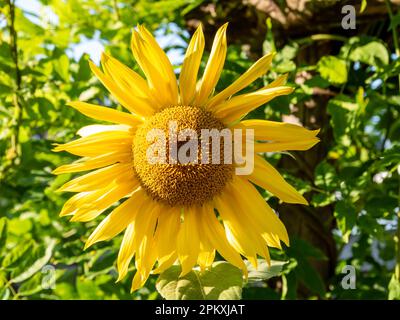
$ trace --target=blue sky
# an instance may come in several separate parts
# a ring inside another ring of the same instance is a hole
[[[100,32],[96,32],[93,40],[82,36],[80,43],[71,45],[70,50],[68,50],[67,54],[77,60],[86,52],[97,65],[100,60],[101,54],[104,50],[104,46],[100,38]],[[26,12],[32,13],[46,18],[44,19],[52,22],[57,25],[58,19],[57,15],[47,6],[44,6],[37,0],[16,0],[16,6],[22,9]],[[174,34],[164,35],[161,29],[155,35],[158,42],[162,48],[172,45],[186,45],[184,41],[181,38]],[[183,59],[183,54],[181,50],[175,49],[171,49],[167,54],[173,65],[180,65]],[[26,17],[36,24],[41,25],[44,23],[40,18],[27,14]],[[174,25],[172,25],[170,29],[174,30]]]

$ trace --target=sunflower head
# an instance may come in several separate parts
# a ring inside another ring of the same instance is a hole
[[[203,74],[199,76],[199,68],[204,48],[204,38],[201,26],[195,32],[188,46],[178,81],[166,55],[146,28],[142,25],[133,31],[131,47],[134,58],[144,73],[143,77],[109,55],[102,54],[102,70],[91,62],[89,67],[127,112],[82,102],[71,102],[70,106],[93,119],[115,123],[111,125],[93,125],[82,128],[78,133],[82,138],[55,147],[55,151],[66,151],[83,158],[57,168],[54,174],[71,173],[94,170],[70,181],[60,188],[61,191],[76,192],[63,206],[60,216],[71,216],[73,221],[91,221],[116,203],[120,202],[98,226],[88,239],[85,247],[114,237],[124,231],[117,263],[120,280],[126,276],[130,262],[135,255],[136,272],[132,284],[132,291],[142,286],[150,274],[164,271],[178,261],[184,276],[197,264],[204,269],[213,263],[216,251],[229,262],[246,272],[243,257],[256,266],[258,255],[269,261],[268,246],[281,248],[281,240],[288,245],[289,241],[285,227],[254,186],[264,188],[286,203],[308,203],[259,153],[289,150],[306,150],[318,142],[317,133],[295,125],[264,120],[240,120],[248,113],[277,96],[290,93],[293,89],[285,84],[286,76],[281,76],[252,93],[237,94],[243,89],[267,72],[274,55],[268,54],[258,60],[247,71],[221,92],[214,94],[224,63],[227,49],[225,24],[217,32]],[[246,130],[253,131],[255,142],[251,159],[254,169],[244,177],[236,175],[236,168],[241,164],[227,155],[226,146],[233,148],[236,142],[225,137],[214,145],[212,141],[204,138],[210,132],[224,132],[228,135],[237,130],[246,145]],[[213,162],[215,152],[221,161]]]

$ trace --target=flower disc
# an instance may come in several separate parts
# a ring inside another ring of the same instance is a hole
[[[186,206],[203,203],[221,192],[226,183],[232,178],[234,168],[232,164],[223,164],[223,139],[219,142],[221,164],[211,164],[211,143],[207,143],[207,163],[202,163],[201,154],[201,129],[212,129],[223,130],[225,126],[209,112],[197,107],[183,106],[175,106],[163,110],[147,120],[143,125],[139,127],[134,138],[133,149],[134,168],[143,188],[155,199],[173,206],[181,205]],[[171,135],[171,127],[174,123],[177,135],[185,129],[195,130],[198,137],[196,162],[181,163],[178,158],[172,156],[170,149],[171,145],[176,141],[177,151],[188,141],[177,141],[176,137]],[[161,151],[165,153],[166,157],[164,163],[152,163],[148,155],[148,151],[154,143],[149,137],[149,133],[155,129],[161,130],[165,135],[165,144]]]

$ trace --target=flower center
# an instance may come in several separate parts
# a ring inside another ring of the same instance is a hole
[[[232,177],[235,167],[230,163],[224,163],[224,138],[220,136],[220,141],[216,144],[212,142],[213,137],[204,140],[205,132],[216,131],[221,132],[225,127],[212,113],[196,107],[184,106],[173,106],[165,109],[151,117],[138,128],[134,138],[133,149],[134,168],[143,188],[155,199],[172,206],[183,206],[200,205],[221,192],[225,185]],[[215,144],[217,148],[218,161],[214,161],[215,151]]]

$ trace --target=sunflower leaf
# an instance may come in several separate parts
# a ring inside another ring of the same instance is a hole
[[[226,262],[219,261],[214,263],[208,270],[202,271],[194,269],[186,275],[180,278],[181,268],[179,265],[175,265],[170,268],[161,274],[158,279],[156,284],[156,288],[163,298],[170,300],[236,300],[240,299],[242,294],[243,278],[241,270]]]
[[[264,259],[258,259],[258,266],[256,270],[253,265],[247,260],[245,262],[249,272],[248,277],[248,283],[252,283],[264,280],[267,280],[274,277],[280,276],[283,272],[284,265],[287,264],[287,261],[280,261],[272,260],[270,267]]]

